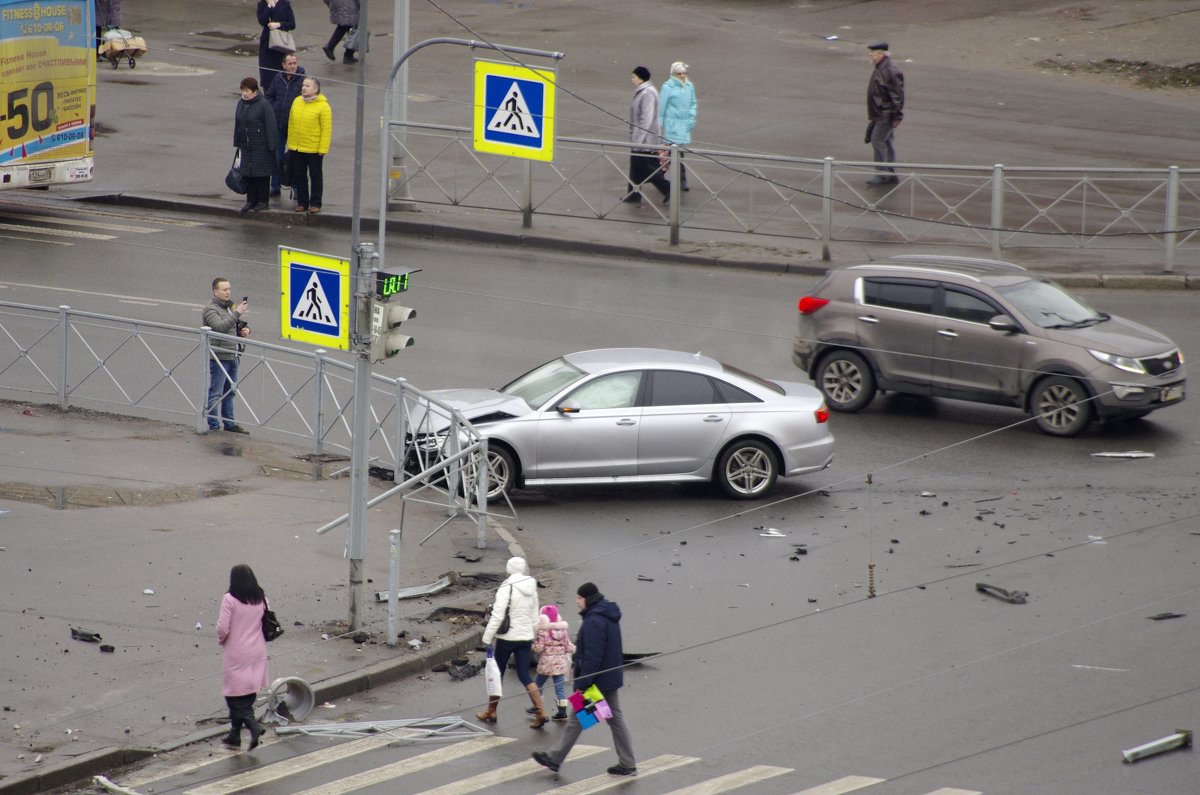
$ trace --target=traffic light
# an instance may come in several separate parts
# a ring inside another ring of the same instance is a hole
[[[416,310],[411,308],[389,303],[375,298],[371,304],[371,333],[370,354],[372,361],[379,361],[395,355],[401,350],[414,344],[413,338],[395,330],[404,322],[416,317]]]

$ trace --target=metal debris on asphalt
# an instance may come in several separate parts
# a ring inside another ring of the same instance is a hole
[[[99,643],[102,639],[100,634],[96,632],[80,628],[71,628],[71,635],[73,639],[94,643]]]
[[[638,581],[647,582],[653,582],[654,578],[639,574],[638,573],[637,578]]]
[[[1028,592],[1017,590],[1009,590],[996,586],[983,583],[976,583],[975,588],[977,591],[985,593],[1014,604],[1025,604],[1027,600]]]
[[[1124,452],[1106,452],[1090,453],[1091,457],[1119,459],[1131,459],[1152,458],[1156,457],[1154,453],[1142,451],[1126,451]]]
[[[1158,621],[1166,620],[1176,618],[1184,617],[1187,615],[1171,612],[1163,612],[1147,617],[1148,619]]]
[[[763,532],[759,533],[760,537],[786,537],[786,534],[782,533],[782,532],[775,528],[768,528]]]
[[[1123,751],[1124,762],[1132,763],[1140,759],[1174,749],[1190,747],[1193,733],[1189,730],[1177,729],[1173,734],[1128,750]]]
[[[922,491],[919,496],[925,498],[932,498],[936,497],[936,493],[929,491]]]
[[[431,584],[397,589],[397,599],[407,599],[432,595],[448,588],[458,580],[455,572],[448,572]],[[389,600],[390,591],[381,591],[376,593],[376,602],[385,602]]]

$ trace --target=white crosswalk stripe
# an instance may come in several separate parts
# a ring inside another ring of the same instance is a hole
[[[388,746],[395,738],[388,736],[365,738],[302,754],[280,762],[228,777],[219,781],[186,791],[184,795],[227,795],[271,782],[359,754]]]
[[[883,783],[886,779],[854,775],[846,777],[798,792],[793,795],[839,795],[868,787],[878,783]]]
[[[512,742],[513,738],[493,736],[468,740],[373,769],[320,786],[304,790],[292,795],[339,795],[392,780],[402,776],[459,759],[465,756]]]
[[[601,775],[545,791],[541,795],[588,795],[617,787],[628,781],[626,777],[611,775],[606,773]],[[699,761],[696,757],[673,755],[662,755],[639,763],[637,777],[640,781],[652,775]]]
[[[667,795],[717,795],[744,786],[778,776],[793,772],[792,768],[758,765],[667,793]]]
[[[417,795],[463,795],[493,786],[541,771],[546,769],[531,759],[509,765],[420,793]],[[586,757],[607,750],[601,747],[582,745],[575,745],[571,751],[571,759],[577,759]]]
[[[928,795],[982,795],[982,793],[977,791],[946,787],[938,789],[927,794]]]

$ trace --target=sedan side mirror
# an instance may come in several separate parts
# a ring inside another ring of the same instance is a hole
[[[568,399],[557,405],[556,410],[561,414],[569,414],[578,413],[582,408],[576,399]]]
[[[993,317],[988,323],[989,327],[997,331],[1008,333],[1016,333],[1021,330],[1017,323],[1010,317],[1004,314]]]

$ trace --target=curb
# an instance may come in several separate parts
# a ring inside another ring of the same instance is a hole
[[[541,250],[632,259],[645,261],[815,276],[823,276],[832,267],[826,263],[809,264],[762,260],[736,260],[714,255],[702,255],[649,250],[635,246],[582,240],[567,240],[517,232],[500,232],[429,221],[412,221],[389,219],[386,224],[389,231],[424,238],[533,248]],[[1048,273],[1054,281],[1065,287],[1088,288],[1172,290],[1200,290],[1200,276],[1165,272],[1116,274],[1086,273]],[[98,194],[74,199],[81,202],[167,210],[237,218],[236,209],[197,202],[126,194]],[[329,212],[316,219],[305,215],[303,224],[320,223],[343,229],[351,229],[352,217]],[[297,218],[292,213],[273,212],[256,216],[256,220],[289,227],[297,225]],[[377,232],[376,218],[361,218],[361,230]]]
[[[655,251],[627,245],[576,240],[567,240],[531,234],[490,231],[469,227],[439,224],[429,221],[412,221],[388,219],[387,231],[422,238],[525,247],[568,253],[587,254],[712,267],[740,268],[749,270],[821,276],[828,270],[827,266],[759,260],[735,260],[712,256]],[[178,200],[123,194],[102,194],[76,198],[81,202],[166,210],[230,217],[239,217],[236,209]],[[306,215],[302,223],[291,213],[272,212],[255,216],[255,220],[290,227],[301,224],[319,223],[349,230],[352,223],[352,217],[335,213],[322,213],[318,220]],[[377,231],[376,218],[363,217],[360,230],[373,233]]]
[[[105,774],[163,752],[168,752],[227,733],[227,728],[218,725],[151,748],[119,747],[100,749],[30,775],[0,782],[0,793],[7,795],[33,795],[80,782],[97,774]],[[315,702],[322,702],[342,698],[377,687],[429,669],[436,665],[463,655],[481,644],[483,629],[477,626],[461,637],[448,639],[440,643],[432,644],[421,654],[403,659],[373,664],[353,672],[328,678],[312,685]]]

